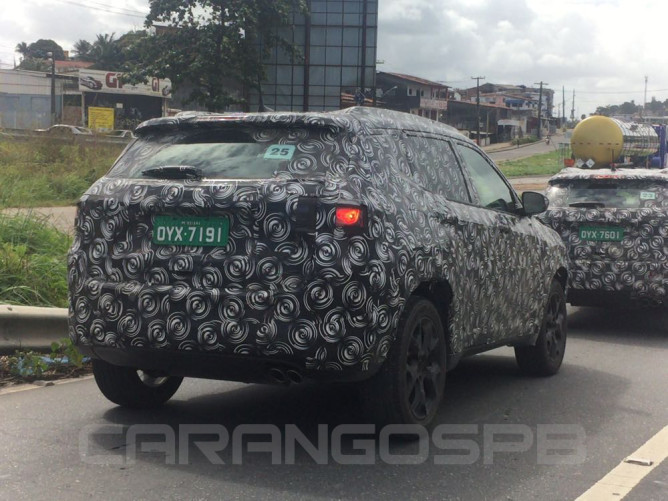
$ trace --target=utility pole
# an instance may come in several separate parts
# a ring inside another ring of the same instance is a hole
[[[642,116],[646,115],[645,114],[645,108],[647,101],[647,91],[648,77],[647,75],[643,78],[645,79],[644,96],[643,104],[642,109]]]
[[[542,102],[542,97],[543,85],[548,85],[550,84],[542,81],[541,82],[535,83],[533,84],[539,84],[540,86],[539,94],[538,113],[538,126],[537,135],[538,139],[541,139],[541,124]]]
[[[55,83],[55,56],[53,52],[48,52],[47,56],[51,58],[51,104],[51,125],[54,125],[56,122],[56,118]]]
[[[571,113],[570,117],[572,121],[575,121],[575,104],[574,106],[575,100],[575,90],[573,90],[572,100],[572,104]]]
[[[566,118],[565,98],[565,88],[566,87],[562,86],[562,115],[561,126],[563,127],[565,126]]]
[[[470,77],[477,81],[477,86],[476,109],[476,141],[479,146],[480,144],[480,83],[479,85],[480,80],[484,80],[485,76]]]

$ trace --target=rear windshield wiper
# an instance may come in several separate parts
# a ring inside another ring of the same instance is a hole
[[[186,165],[176,165],[172,166],[162,166],[146,169],[141,172],[143,176],[161,179],[201,179],[203,175],[202,169]]]
[[[583,202],[578,202],[570,203],[569,206],[570,207],[595,208],[604,208],[605,206],[606,205],[602,202],[588,201],[581,201]]]

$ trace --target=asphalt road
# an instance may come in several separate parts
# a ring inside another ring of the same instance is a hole
[[[574,500],[668,424],[668,331],[668,312],[604,310],[570,308],[570,336],[564,366],[557,376],[545,379],[524,378],[517,370],[511,350],[504,348],[466,360],[448,377],[446,399],[437,419],[440,437],[464,440],[457,446],[428,438],[421,442],[406,443],[396,439],[383,440],[362,429],[337,440],[338,425],[365,422],[356,409],[356,400],[345,387],[300,386],[285,388],[187,379],[172,401],[159,411],[124,411],[103,399],[92,379],[0,395],[0,499],[180,499],[333,499]],[[664,460],[626,499],[633,500],[668,500],[668,466]],[[287,447],[288,428],[302,432],[315,449],[307,450],[297,444],[294,461]],[[253,449],[271,445],[271,435],[248,436],[239,445],[233,437],[250,431],[274,433],[280,442],[276,456]],[[360,453],[373,464],[341,464],[358,459]],[[197,425],[197,433],[188,437],[186,425]],[[362,454],[370,439],[375,445],[371,454]],[[545,449],[564,455],[555,458],[539,452]],[[169,440],[171,434],[183,440],[180,446]],[[390,464],[411,459],[417,464]],[[221,451],[204,454],[207,446]],[[253,429],[243,425],[265,425]]]

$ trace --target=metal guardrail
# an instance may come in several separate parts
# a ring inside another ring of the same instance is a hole
[[[6,305],[0,305],[0,354],[12,353],[16,350],[49,350],[52,342],[56,342],[68,336],[68,310],[64,308],[53,308]]]

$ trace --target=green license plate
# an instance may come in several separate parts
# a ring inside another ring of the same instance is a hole
[[[579,237],[581,240],[594,241],[622,241],[624,236],[624,231],[622,228],[608,227],[579,227]]]
[[[161,245],[204,246],[227,246],[229,235],[229,220],[224,217],[208,218],[198,217],[156,216],[154,222],[152,243]]]

